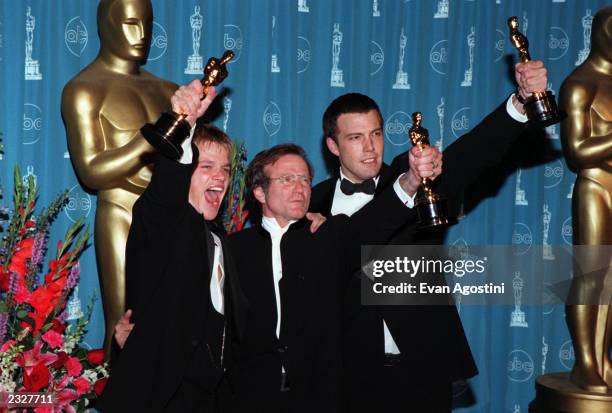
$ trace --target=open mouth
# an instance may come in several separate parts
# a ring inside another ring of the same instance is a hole
[[[216,187],[211,187],[204,191],[204,196],[206,202],[213,206],[218,207],[222,200],[223,196],[224,188],[220,186],[214,186]]]
[[[372,165],[376,163],[376,158],[374,157],[372,158],[368,158],[361,161],[363,163],[367,165]]]

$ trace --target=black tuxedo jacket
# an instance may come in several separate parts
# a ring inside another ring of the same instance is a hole
[[[135,204],[126,251],[127,307],[133,310],[132,320],[135,325],[118,359],[113,365],[109,381],[98,408],[104,412],[161,412],[180,384],[196,347],[200,344],[207,324],[206,315],[211,304],[209,299],[214,247],[209,225],[188,202],[188,193],[193,165],[183,165],[159,156],[149,186]],[[223,230],[217,232],[223,245],[225,281],[224,287],[226,328],[226,340],[241,333],[245,322],[246,301],[240,289],[233,265],[233,259]],[[218,372],[202,372],[203,375],[222,375]],[[194,149],[194,159],[198,159],[197,149]],[[224,358],[227,362],[231,357],[226,353]]]
[[[261,411],[273,412],[284,405],[279,403],[282,365],[289,378],[289,409],[293,412],[338,412],[342,409],[341,374],[341,302],[348,278],[360,265],[360,246],[367,240],[382,242],[390,237],[404,221],[414,219],[415,213],[403,205],[391,187],[350,219],[345,214],[332,217],[313,234],[309,230],[310,222],[304,219],[291,225],[281,240],[282,276],[279,284],[282,316],[279,338],[276,338],[277,315],[272,266],[272,248],[270,234],[260,224],[232,235],[230,239],[241,284],[250,305],[244,342],[234,342],[235,366],[229,374],[234,393],[234,411],[254,412]]]
[[[383,364],[384,346],[383,317],[405,361],[414,369],[414,380],[426,380],[443,383],[473,376],[478,373],[455,306],[360,306],[360,283],[353,278],[347,291],[344,309],[344,335],[346,381],[350,383],[353,378],[371,375]],[[463,191],[486,169],[499,163],[510,146],[520,135],[524,129],[524,124],[516,121],[507,114],[504,103],[467,134],[462,136],[444,151],[443,173],[435,182],[435,191],[448,199],[449,215],[455,216],[459,213]],[[389,244],[394,245],[406,245],[415,244],[432,245],[442,243],[443,231],[416,232],[416,224],[408,224],[395,234]],[[333,201],[337,177],[322,182],[313,188],[310,211],[329,215]],[[398,175],[408,169],[408,158],[405,153],[395,158],[391,166],[383,165],[374,200],[395,181]]]

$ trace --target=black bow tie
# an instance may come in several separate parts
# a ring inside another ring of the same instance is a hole
[[[373,178],[366,180],[359,184],[353,183],[348,180],[343,178],[341,181],[340,188],[344,194],[349,196],[360,192],[369,195],[374,195],[376,187],[376,184]]]

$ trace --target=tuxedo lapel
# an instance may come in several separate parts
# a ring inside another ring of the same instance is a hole
[[[283,263],[283,276],[280,281],[279,288],[282,314],[280,336],[281,341],[285,341],[290,337],[295,338],[303,328],[308,306],[313,304],[306,301],[306,297],[312,297],[313,280],[306,278],[308,264],[304,262],[304,252],[302,248],[308,245],[308,237],[311,237],[308,220],[303,219],[298,222],[294,223],[284,237],[281,246],[281,252]],[[283,248],[283,244],[293,246]]]
[[[380,176],[379,181],[376,188],[375,196],[378,196],[387,186],[391,184],[394,177],[391,169],[387,164],[383,163],[379,176]]]
[[[241,341],[244,337],[244,333],[246,322],[248,302],[237,280],[237,270],[226,233],[222,232],[219,236],[221,241],[223,252],[223,267],[225,271],[225,275],[224,296],[225,302],[231,304],[224,307],[227,309],[226,315],[228,319],[233,321],[237,338]]]
[[[213,238],[210,230],[206,224],[204,226],[204,234],[206,242],[207,255],[208,261],[208,275],[212,274],[213,268],[212,268],[214,261],[214,250],[215,246]]]
[[[313,212],[318,212],[325,216],[329,216],[330,215],[334,197],[335,189],[338,178],[334,177],[326,180],[317,185],[313,190],[312,195],[310,209]]]

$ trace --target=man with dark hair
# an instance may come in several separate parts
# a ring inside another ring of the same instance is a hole
[[[109,382],[97,407],[100,411],[112,413],[131,412],[214,412],[216,392],[229,360],[227,341],[241,334],[245,323],[246,302],[238,283],[224,231],[215,221],[230,180],[230,165],[231,141],[223,132],[212,126],[198,124],[193,134],[193,146],[190,138],[183,145],[184,154],[179,163],[158,154],[150,184],[134,205],[133,214],[126,251],[127,303],[129,309],[118,326],[120,333],[116,336],[123,349],[113,366]],[[186,119],[193,127],[197,118],[203,114],[216,95],[214,88],[210,89],[206,98],[200,102],[202,87],[200,80],[178,89],[171,98],[174,112],[190,114]]]
[[[402,225],[415,215],[406,207],[417,188],[420,176],[436,177],[439,173],[439,165],[434,172],[432,162],[441,163],[439,153],[412,163],[413,169],[399,178],[373,202],[350,219],[343,215],[332,217],[314,234],[308,231],[304,218],[310,202],[313,170],[302,148],[291,143],[275,146],[256,155],[247,169],[247,184],[261,208],[262,223],[232,235],[230,239],[238,275],[249,304],[249,312],[243,342],[234,341],[234,362],[229,376],[233,395],[227,401],[227,410],[235,412],[338,412],[343,409],[340,304],[349,276],[360,266],[360,246],[367,241],[384,242]]]
[[[386,306],[360,306],[360,277],[352,277],[345,299],[343,326],[344,381],[349,412],[450,412],[452,401],[452,382],[477,375],[477,370],[455,306],[398,307]],[[416,147],[394,159],[391,168],[383,163],[384,141],[382,116],[376,103],[364,94],[350,93],[339,97],[330,104],[323,116],[323,127],[327,149],[340,160],[339,177],[323,181],[313,188],[311,210],[325,215],[352,214],[377,198],[399,173],[407,169],[412,162],[430,154],[436,148],[428,147],[422,151]],[[527,119],[518,96],[514,94],[474,128],[444,151],[445,173],[437,180],[435,191],[449,200],[449,216],[457,216],[463,191],[487,168],[499,163],[509,147],[522,133]],[[515,75],[518,85],[517,94],[526,99],[532,92],[546,90],[546,70],[540,60],[516,64]],[[395,245],[423,244],[429,245],[442,243],[442,230],[433,230],[417,233],[413,224],[397,232],[389,243]]]

